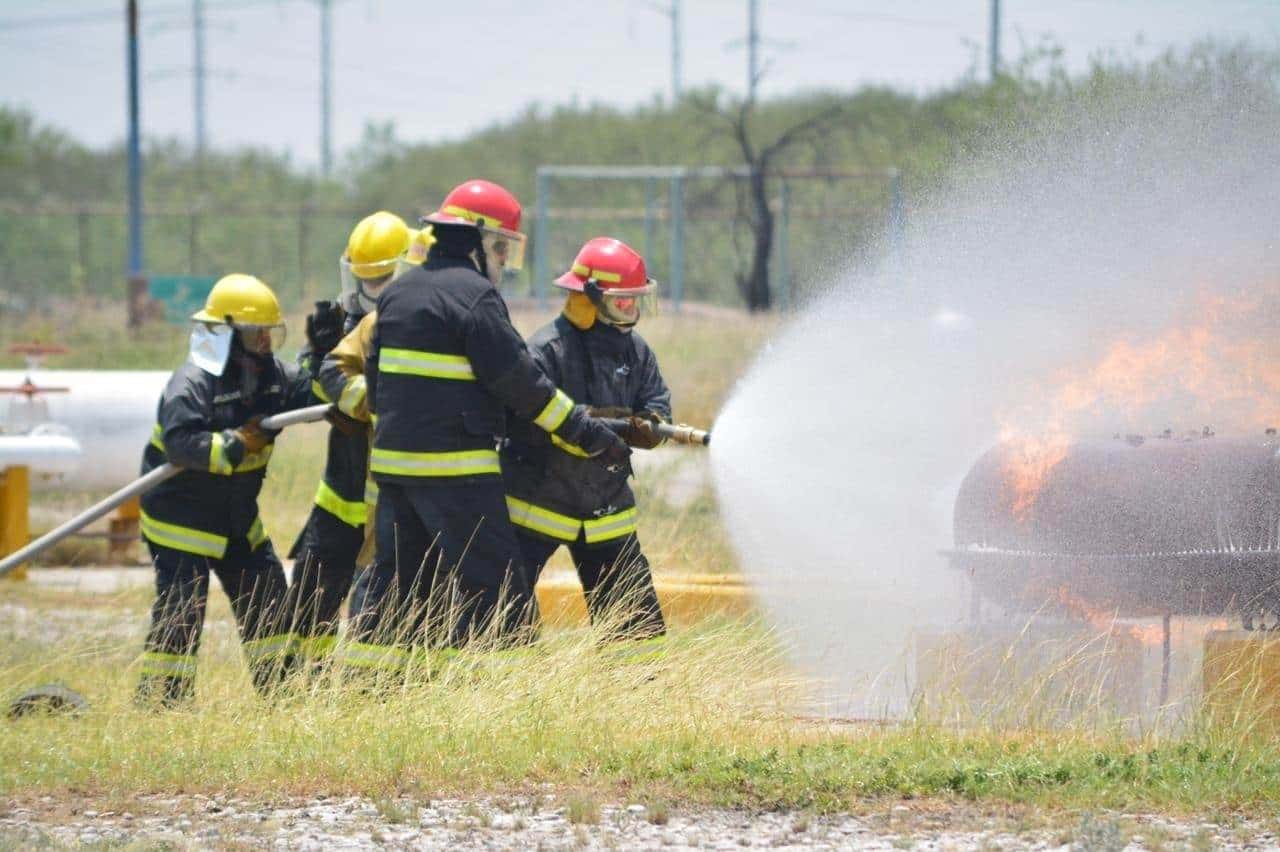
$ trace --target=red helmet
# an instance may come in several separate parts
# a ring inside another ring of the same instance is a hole
[[[600,292],[605,295],[626,295],[637,296],[652,291],[656,286],[656,282],[648,277],[644,261],[640,254],[619,239],[606,237],[597,237],[587,242],[579,251],[570,270],[555,280],[557,286],[576,292],[584,292],[588,280],[593,280],[598,284]]]
[[[473,179],[461,184],[448,193],[439,209],[425,218],[429,221],[442,224],[454,224],[471,223],[484,227],[519,232],[522,209],[518,199],[502,186],[485,180]]]
[[[505,188],[489,181],[474,179],[465,182],[454,188],[446,197],[438,210],[424,217],[421,222],[439,225],[474,225],[493,239],[506,268],[516,270],[522,269],[526,240],[525,235],[519,231],[522,209],[517,199]]]

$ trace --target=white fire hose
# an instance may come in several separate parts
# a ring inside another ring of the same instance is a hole
[[[0,578],[7,573],[131,499],[148,491],[160,483],[181,473],[184,469],[171,463],[166,463],[135,480],[29,544],[0,560]],[[322,420],[334,406],[327,404],[298,409],[263,418],[258,425],[267,430],[281,430],[288,426]]]

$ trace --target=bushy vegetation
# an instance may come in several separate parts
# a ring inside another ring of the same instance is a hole
[[[334,181],[321,180],[277,154],[249,150],[211,154],[199,169],[190,150],[176,142],[151,140],[146,150],[147,268],[153,274],[218,274],[234,268],[256,271],[297,299],[333,289],[333,262],[354,217],[382,207],[411,217],[432,207],[452,185],[478,175],[507,184],[533,208],[535,169],[541,164],[739,165],[737,148],[709,117],[709,108],[730,101],[724,93],[704,89],[672,105],[658,102],[632,109],[531,106],[522,116],[455,142],[420,144],[397,137],[393,126],[370,127]],[[752,130],[765,139],[817,112],[839,105],[842,117],[815,141],[788,150],[778,168],[856,171],[866,178],[791,181],[790,259],[796,290],[812,288],[836,261],[873,247],[889,219],[889,168],[900,171],[907,212],[1000,141],[1045,131],[1056,116],[1085,102],[1122,110],[1137,99],[1171,97],[1192,87],[1248,88],[1256,106],[1277,108],[1277,57],[1244,47],[1206,45],[1147,64],[1106,57],[1081,76],[1066,75],[1053,48],[1034,49],[993,84],[970,77],[926,96],[879,88],[800,94],[760,103],[751,117]],[[0,285],[14,306],[60,294],[122,295],[124,263],[124,156],[121,148],[93,152],[25,112],[0,105]],[[747,236],[737,215],[738,200],[732,182],[695,179],[686,189],[688,297],[739,304],[732,274],[742,265]],[[607,232],[644,246],[646,187],[635,183],[563,182],[553,186],[554,225],[547,249],[553,268],[566,264],[585,237]],[[653,220],[650,264],[667,280],[666,220]],[[667,188],[659,186],[654,211],[663,216]]]

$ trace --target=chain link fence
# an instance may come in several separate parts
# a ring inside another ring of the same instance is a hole
[[[642,252],[665,297],[732,306],[745,304],[736,280],[746,271],[753,243],[746,219],[745,181],[731,169],[597,170],[565,174],[539,170],[539,193],[526,214],[524,229],[530,234],[531,261],[509,292],[546,299],[553,278],[569,267],[579,247],[590,237],[605,235],[621,238]],[[154,206],[147,209],[144,222],[145,272],[150,276],[217,276],[238,270],[258,275],[274,287],[286,306],[296,307],[337,293],[337,261],[352,225],[371,211],[304,207],[207,209]],[[902,203],[895,173],[806,173],[772,179],[770,206],[775,218],[770,276],[776,303],[782,306],[835,280],[859,250],[901,229]],[[20,207],[0,205],[0,309],[12,314],[46,309],[68,299],[125,300],[126,294],[127,210],[121,205]]]

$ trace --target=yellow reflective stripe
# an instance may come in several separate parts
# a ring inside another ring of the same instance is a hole
[[[667,640],[664,635],[617,645],[611,649],[611,656],[620,663],[637,663],[656,662],[666,657],[668,650]]]
[[[148,651],[141,654],[141,674],[150,675],[183,678],[195,678],[197,661],[195,655],[182,655]]]
[[[578,457],[585,458],[589,458],[590,454],[578,446],[565,441],[552,433],[550,437],[554,445],[565,452]]]
[[[233,473],[233,467],[224,455],[224,442],[221,433],[212,433],[208,471],[213,474],[228,475]]]
[[[292,652],[299,639],[294,633],[283,633],[255,640],[249,640],[242,643],[243,652],[251,664],[275,657],[284,656]]]
[[[247,538],[251,551],[255,550],[269,539],[261,520],[260,516],[255,518],[247,534]]]
[[[233,468],[225,457],[225,443],[221,433],[215,431],[211,436],[210,456],[208,472],[219,475],[248,472],[260,469],[267,465],[272,454],[274,445],[269,443],[258,453],[246,453],[240,464]],[[163,442],[163,431],[160,425],[156,423],[149,444],[162,452],[167,452]]]
[[[144,511],[141,514],[141,530],[144,537],[155,544],[176,550],[219,559],[225,555],[228,542],[226,537],[179,525],[157,521]]]
[[[314,499],[315,504],[349,525],[357,527],[363,526],[367,517],[366,507],[364,501],[349,501],[344,499],[333,490],[323,479],[320,483]]]
[[[554,432],[565,420],[571,412],[574,406],[573,400],[561,390],[557,389],[554,395],[534,420],[535,424],[548,432]]]
[[[364,497],[365,506],[376,506],[379,493],[379,489],[377,483],[371,479],[366,479]]]
[[[506,499],[511,523],[568,542],[576,541],[582,528],[582,522],[569,516],[563,515],[508,495]]]
[[[497,451],[481,450],[446,452],[413,452],[388,450],[374,447],[370,459],[370,470],[375,473],[409,476],[434,477],[446,477],[501,473]]]
[[[311,389],[312,393],[315,397],[323,402],[328,403],[333,402],[327,394],[319,381],[315,379],[312,379],[311,384]]]
[[[330,656],[336,647],[338,639],[337,635],[325,635],[306,638],[300,638],[298,645],[298,652],[309,658],[322,658]]]
[[[409,658],[408,651],[397,647],[365,643],[351,642],[341,648],[337,658],[343,665],[361,668],[399,670],[405,666]]]
[[[355,418],[357,408],[363,405],[366,397],[366,378],[362,375],[358,375],[349,380],[344,387],[337,404],[340,411]]]
[[[623,280],[621,274],[592,269],[583,264],[575,263],[572,266],[573,273],[584,278],[592,278],[598,281],[610,283],[619,283]]]
[[[585,541],[590,544],[609,540],[634,533],[636,529],[637,510],[633,507],[618,513],[594,519],[584,521]]]
[[[467,381],[475,381],[475,376],[470,363],[466,356],[397,348],[382,348],[379,353],[379,372],[413,375],[426,377]]]

